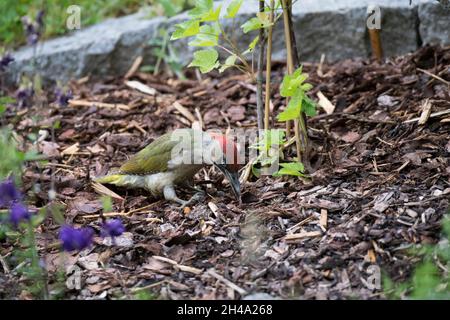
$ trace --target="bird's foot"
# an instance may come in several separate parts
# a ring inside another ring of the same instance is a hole
[[[205,197],[205,192],[203,191],[197,191],[188,201],[184,201],[180,199],[179,199],[181,202],[181,207],[178,208],[183,211],[186,207],[190,207],[199,202]]]

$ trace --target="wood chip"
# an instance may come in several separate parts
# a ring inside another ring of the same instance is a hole
[[[219,210],[218,206],[214,203],[212,202],[208,202],[208,206],[215,216],[217,219],[219,216]]]
[[[76,154],[79,150],[79,144],[78,142],[68,147],[61,152],[62,155],[72,155]]]
[[[326,113],[330,115],[331,114],[333,113],[335,109],[335,105],[333,105],[329,99],[320,91],[319,92],[318,90],[317,95],[319,99],[318,105],[322,107]]]
[[[430,114],[429,118],[433,118],[443,116],[449,114],[450,114],[450,109],[446,109],[448,110],[445,110],[433,113]],[[408,124],[406,123],[411,123],[418,122],[420,119],[420,117],[416,118],[415,118],[404,121],[403,123]]]
[[[153,96],[157,94],[157,92],[155,89],[148,86],[138,81],[124,81],[125,85],[131,88],[148,95]]]
[[[432,105],[429,99],[426,99],[424,103],[422,105],[422,112],[418,122],[419,125],[424,125],[428,120],[430,116],[432,108]]]
[[[322,235],[322,232],[320,231],[311,231],[309,232],[302,232],[293,234],[289,234],[284,237],[284,240],[287,241],[292,241],[299,240],[307,238],[311,238],[318,237]]]
[[[176,268],[184,272],[187,272],[198,275],[204,272],[202,271],[204,270],[184,265],[178,265],[177,263]]]
[[[172,106],[186,118],[192,123],[196,122],[197,119],[195,117],[188,109],[183,106],[177,101],[175,101]]]
[[[132,109],[128,106],[123,104],[115,104],[99,102],[96,102],[84,100],[69,100],[69,105],[75,107],[91,107],[106,108],[113,109],[128,110]]]
[[[321,209],[320,221],[319,222],[321,227],[323,227],[326,231],[328,219],[328,211],[325,209]]]

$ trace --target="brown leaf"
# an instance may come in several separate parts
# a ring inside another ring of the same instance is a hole
[[[42,141],[39,143],[42,153],[49,157],[58,157],[59,155],[60,154],[58,149],[60,148],[58,144],[53,142],[46,141]]]
[[[76,198],[72,203],[73,207],[81,212],[90,214],[95,213],[101,210],[102,210],[102,205],[101,201],[97,200],[90,201],[86,199],[82,198]]]
[[[349,132],[348,132],[340,138],[345,142],[348,143],[353,143],[357,141],[361,138],[361,136],[360,134],[356,132],[351,131]]]
[[[245,119],[245,108],[241,106],[233,106],[227,109],[227,114],[230,118],[231,121],[240,121]]]

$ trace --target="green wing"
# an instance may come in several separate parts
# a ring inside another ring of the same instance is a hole
[[[167,171],[168,162],[171,158],[171,152],[173,148],[177,143],[177,141],[171,141],[171,133],[167,133],[153,141],[152,143],[137,153],[120,167],[119,171],[123,174],[135,174],[137,175],[148,174]]]

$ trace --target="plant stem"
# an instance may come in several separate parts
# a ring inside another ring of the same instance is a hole
[[[257,121],[258,129],[260,133],[263,128],[263,120],[264,116],[263,105],[263,94],[262,90],[263,74],[264,55],[265,41],[265,31],[262,27],[259,31],[259,51],[257,65],[257,95],[256,99],[257,105]],[[265,2],[261,0],[259,2],[259,11],[264,13]]]
[[[163,59],[163,55],[165,55],[167,47],[169,36],[168,38],[169,34],[166,30],[163,37],[163,43],[161,47],[161,53],[163,54],[158,55],[157,61],[155,66],[153,74],[156,75],[159,73],[159,69]]]
[[[269,131],[270,111],[270,107],[271,85],[271,66],[272,46],[273,24],[268,28],[268,37],[267,41],[266,74],[265,103],[264,122],[264,129]],[[271,0],[270,5],[270,10],[271,8],[269,20],[272,24],[274,20],[274,13],[275,1]]]
[[[382,61],[383,57],[383,52],[380,35],[380,31],[377,29],[370,29],[369,27],[369,33],[371,46],[373,55],[375,56],[378,61]]]
[[[292,61],[295,69],[300,68],[300,62],[298,50],[296,43],[296,39],[293,25],[292,14],[292,8],[293,4],[292,0],[289,0],[288,3],[289,10],[288,11],[288,18],[291,36],[292,57]],[[309,148],[309,144],[307,128],[307,119],[306,115],[303,111],[300,116],[299,121],[301,144],[303,148],[303,160],[308,162]]]
[[[234,53],[243,64],[248,73],[253,77],[253,70],[252,68],[245,59],[240,52],[233,42],[228,36],[220,23],[218,23],[220,30],[224,40],[229,44],[234,52]]]
[[[294,67],[293,60],[291,31],[289,21],[289,14],[288,12],[291,8],[291,2],[287,0],[282,0],[284,26],[285,38],[287,54],[287,68],[288,74],[292,74],[294,71]],[[302,146],[301,144],[299,120],[297,118],[294,122],[294,132],[295,136],[297,157],[299,162],[303,161],[302,160]],[[286,128],[286,134],[287,138],[289,138],[288,134],[290,130],[290,125],[287,121]]]

